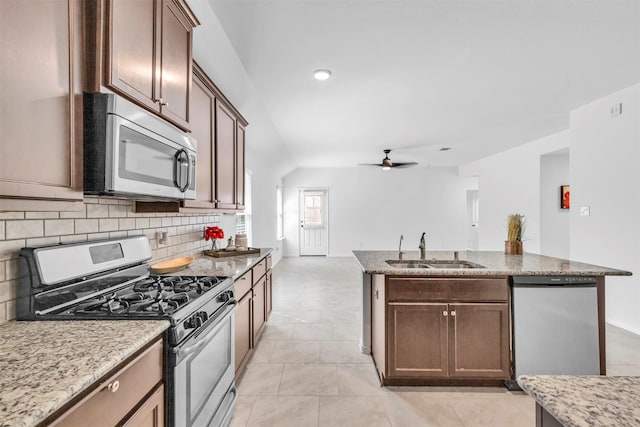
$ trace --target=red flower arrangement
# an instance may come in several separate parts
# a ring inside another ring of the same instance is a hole
[[[211,240],[213,240],[212,245],[212,250],[216,250],[217,248],[217,239],[221,239],[224,238],[224,231],[220,228],[216,226],[205,227],[204,236],[206,241]]]

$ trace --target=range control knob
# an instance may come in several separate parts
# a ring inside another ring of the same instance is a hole
[[[195,314],[200,319],[201,323],[202,324],[203,324],[207,321],[209,317],[207,313],[205,311],[201,311]]]
[[[201,326],[206,320],[208,316],[207,316],[206,312],[198,312],[193,315],[188,319],[184,322],[184,325],[185,329],[195,329]],[[204,316],[201,315],[204,314]]]
[[[226,302],[230,301],[233,297],[233,291],[226,291],[219,295],[218,300],[220,302]]]

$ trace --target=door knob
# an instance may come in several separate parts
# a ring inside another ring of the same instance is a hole
[[[456,311],[454,310],[451,311],[451,316],[455,316],[456,315]]]
[[[442,312],[443,316],[445,316],[445,318],[448,314],[448,313],[446,310]]]

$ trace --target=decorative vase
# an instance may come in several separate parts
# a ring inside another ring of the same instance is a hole
[[[220,248],[218,248],[217,239],[212,239],[212,242],[211,251],[216,251]]]
[[[509,240],[505,241],[505,254],[514,255],[522,255],[523,253],[523,246],[522,241],[507,241]]]

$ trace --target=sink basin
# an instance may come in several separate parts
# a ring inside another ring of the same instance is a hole
[[[443,269],[475,269],[486,268],[485,266],[467,261],[459,260],[442,260],[432,259],[430,260],[387,260],[386,263],[395,268],[430,269],[428,268]]]

